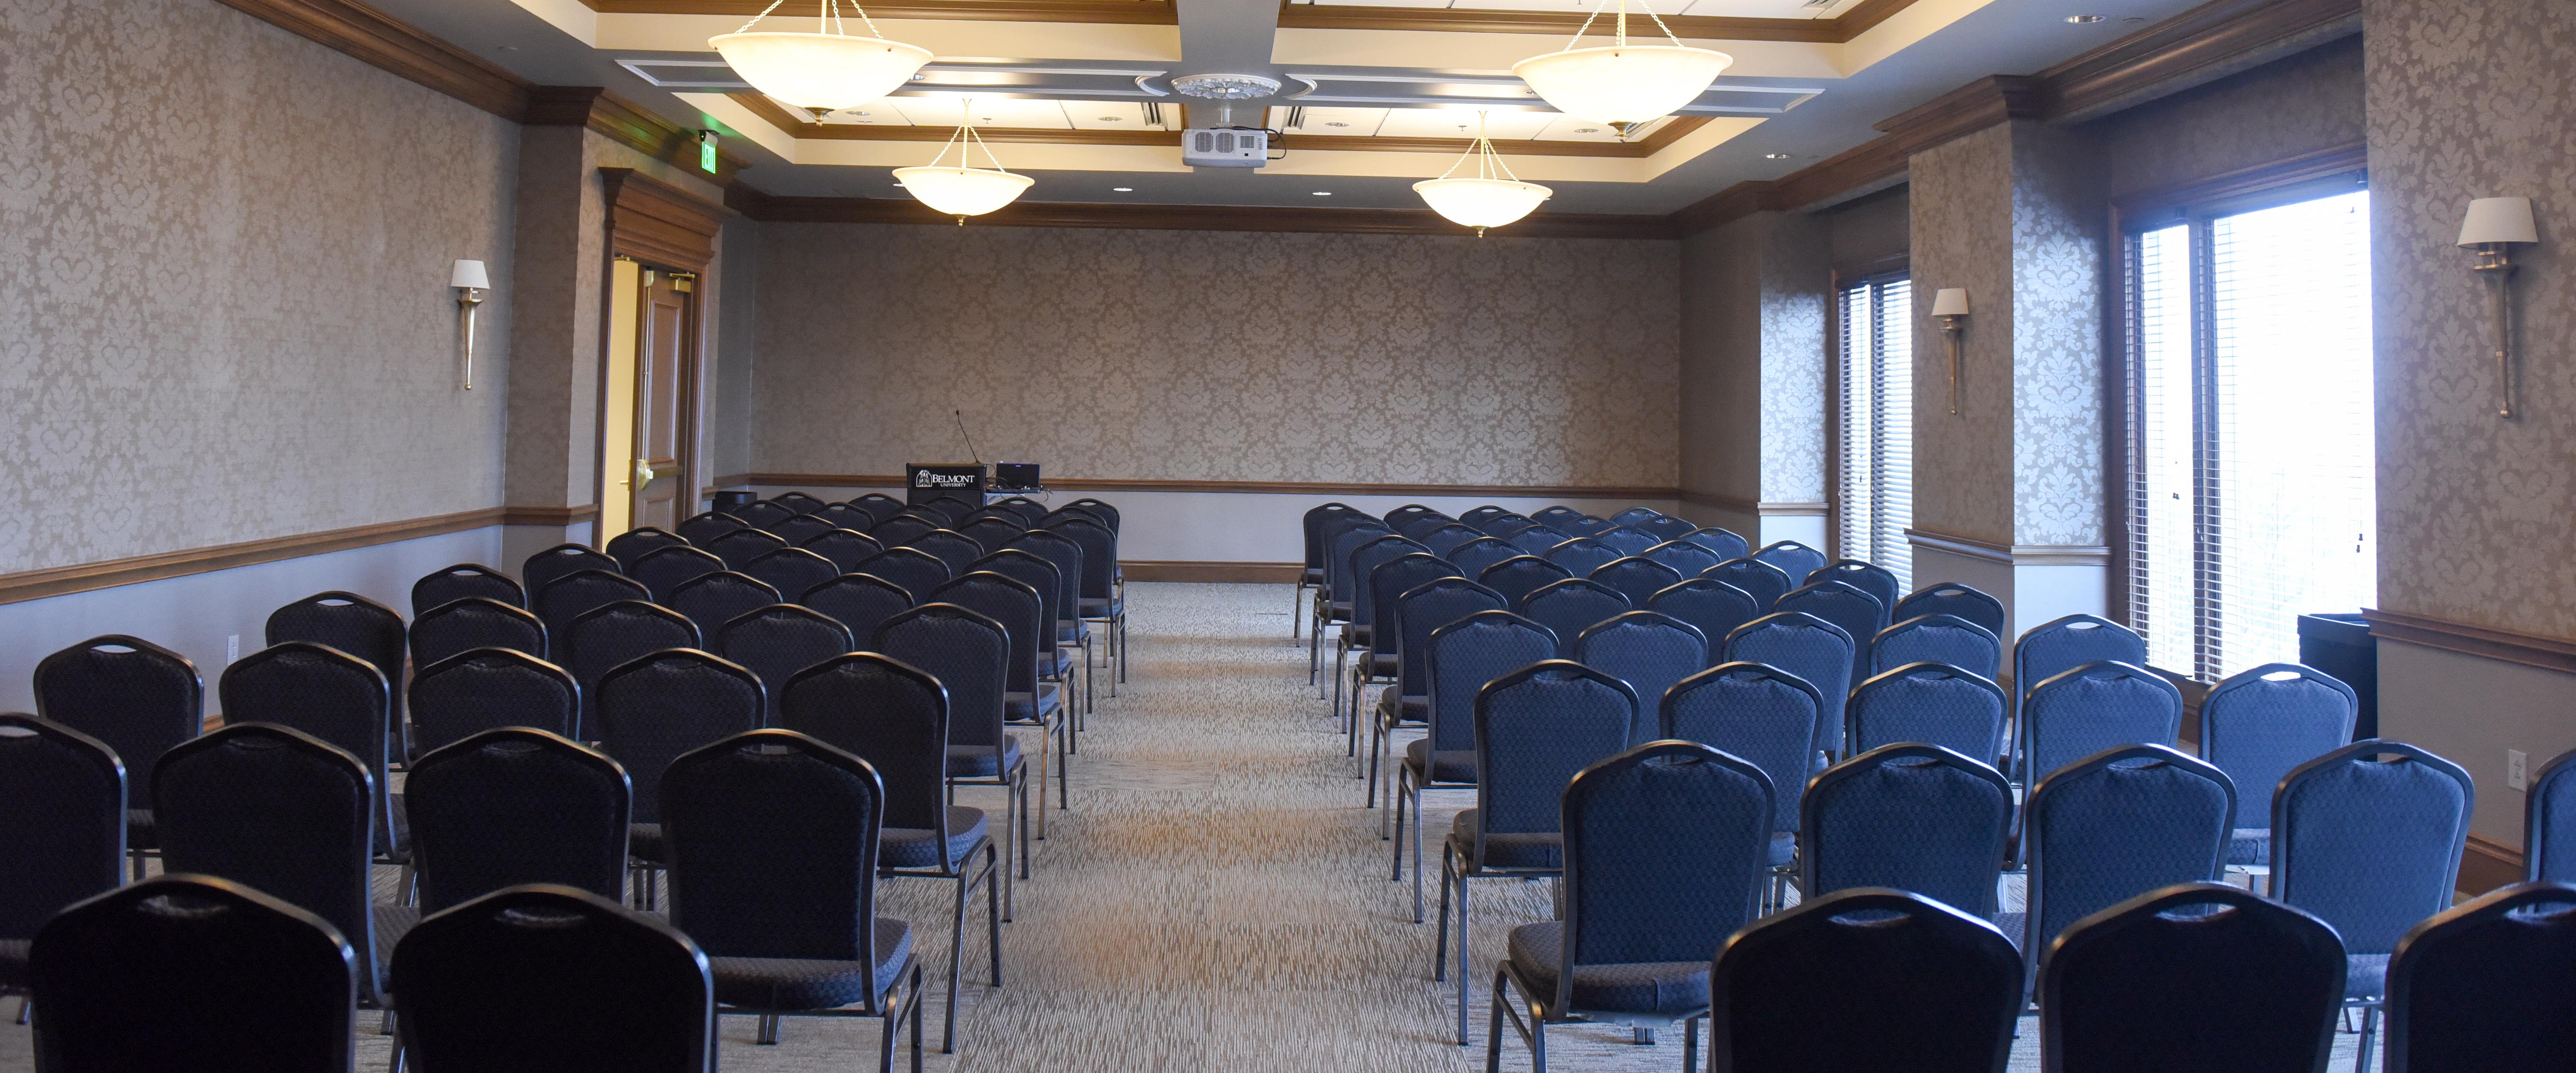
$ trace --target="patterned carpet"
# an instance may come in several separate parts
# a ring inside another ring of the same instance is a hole
[[[1480,882],[1476,895],[1474,1048],[1452,1045],[1454,986],[1430,980],[1433,925],[1410,923],[1409,886],[1386,881],[1389,858],[1327,708],[1304,683],[1305,642],[1289,642],[1287,586],[1138,584],[1131,587],[1132,676],[1114,701],[1104,695],[1073,765],[1073,809],[1051,815],[1049,839],[1037,845],[1035,878],[1018,886],[1017,922],[1004,928],[1006,988],[987,988],[979,920],[970,923],[958,1053],[939,1056],[937,998],[927,1018],[932,1070],[1329,1070],[1444,1073],[1482,1068],[1485,988],[1508,926],[1548,917],[1547,885]],[[750,1018],[723,1018],[722,1066],[736,1072],[870,1069],[877,1037],[873,1021],[789,1019],[780,1046],[754,1046]],[[1551,1064],[1560,1070],[1679,1070],[1680,1040],[1637,1047],[1624,1028],[1576,1025],[1551,1032]],[[938,993],[947,958],[945,884],[897,881],[887,911],[913,921]],[[27,1028],[0,1027],[0,1073],[31,1070]],[[2012,1069],[2038,1070],[2036,1021],[2026,1019]],[[1430,831],[1443,831],[1464,794],[1433,795]],[[386,1040],[362,1036],[361,1067],[383,1069]],[[1528,1054],[1506,1030],[1505,1069],[1528,1069]],[[2335,1070],[2351,1069],[2352,1035],[2343,1035]]]

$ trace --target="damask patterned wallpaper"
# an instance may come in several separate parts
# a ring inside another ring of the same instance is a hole
[[[2363,142],[2365,132],[2362,44],[2357,34],[2090,123],[2088,133],[2099,139],[2109,195],[2117,196],[2188,183],[2298,155]]]
[[[2036,124],[2013,123],[2012,213],[2013,479],[2013,544],[2097,547],[2105,542],[2101,334],[2103,262],[2107,221],[2093,143],[2082,135]]]
[[[2576,638],[2576,419],[2576,259],[2567,252],[2576,235],[2576,46],[2576,7],[2563,0],[2365,0],[2378,401],[2379,599],[2389,610],[2559,638]],[[2530,196],[2541,243],[2517,249],[2516,299],[2522,417],[2498,419],[2487,295],[2455,240],[2468,200],[2484,196]]]
[[[2014,540],[2013,486],[2014,384],[2014,231],[2013,126],[1989,128],[1915,155],[1910,162],[1911,266],[1916,332],[1914,342],[1914,524],[1929,532],[2009,544]],[[1966,288],[1972,312],[1961,338],[1960,413],[1950,414],[1948,343],[1930,314],[1938,288]]]
[[[496,281],[510,278],[515,125],[217,4],[198,0],[13,0],[0,6],[0,127],[12,136],[0,179],[0,436],[0,572],[28,570],[498,506],[512,292],[504,286],[480,310],[478,390],[458,390],[458,309],[448,283],[451,260],[485,259]]]
[[[1034,459],[1061,476],[1136,479],[1664,486],[1677,481],[1677,242],[878,225],[764,227],[751,448],[759,472],[887,474],[906,463],[964,456],[951,410],[961,410],[983,459]]]
[[[1816,216],[1761,211],[1686,240],[1683,253],[1683,396],[1688,416],[1681,429],[1682,486],[1689,491],[1738,503],[1823,502],[1825,328],[1829,249],[1827,225]]]

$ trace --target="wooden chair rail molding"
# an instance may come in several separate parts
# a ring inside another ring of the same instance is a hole
[[[0,605],[391,543],[498,525],[566,526],[591,521],[597,516],[596,506],[573,507],[493,507],[448,514],[38,570],[0,574]]]
[[[1328,482],[1159,480],[1131,479],[1066,479],[1048,479],[1047,488],[1057,491],[1107,491],[1282,494],[1334,496],[1489,496],[1511,498],[1560,498],[1646,500],[1677,500],[1683,497],[1678,489],[1662,487],[1348,483]],[[754,473],[717,477],[717,485],[724,487],[759,486],[769,487],[902,488],[905,481],[898,475]]]

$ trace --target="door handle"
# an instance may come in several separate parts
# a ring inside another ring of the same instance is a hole
[[[635,464],[635,482],[637,486],[649,484],[655,477],[655,472],[649,464],[639,459]]]

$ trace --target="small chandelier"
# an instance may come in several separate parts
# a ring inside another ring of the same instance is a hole
[[[773,0],[770,6],[736,32],[711,38],[709,43],[735,71],[760,92],[815,114],[818,121],[829,112],[877,101],[912,78],[933,56],[927,48],[883,39],[863,9],[852,4],[871,36],[847,35],[835,0],[820,0],[816,33],[749,31],[785,0]]]
[[[1486,133],[1484,112],[1479,113],[1478,134],[1466,153],[1439,178],[1417,182],[1413,187],[1435,212],[1454,223],[1475,228],[1480,238],[1488,227],[1503,226],[1522,219],[1553,194],[1551,188],[1517,180],[1494,149]],[[1474,177],[1451,177],[1472,158],[1478,169]]]
[[[913,197],[939,212],[956,216],[961,227],[966,217],[985,214],[1008,205],[1033,184],[1032,178],[1006,171],[971,125],[971,98],[963,103],[960,126],[929,165],[895,169],[893,174]],[[969,153],[972,148],[982,148],[991,164],[990,168],[972,168]],[[945,167],[940,164],[951,145],[959,149],[959,164]]]
[[[1683,45],[1649,8],[1644,11],[1671,44],[1630,46],[1627,33],[1628,0],[1614,0],[1618,5],[1615,45],[1577,49],[1582,37],[1602,11],[1598,6],[1563,50],[1523,59],[1512,70],[1549,104],[1565,114],[1622,128],[1668,115],[1698,98],[1733,61],[1724,53]]]

